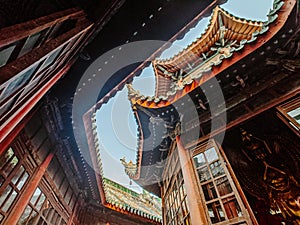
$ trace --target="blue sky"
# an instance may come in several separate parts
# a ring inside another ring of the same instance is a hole
[[[97,127],[100,143],[102,146],[101,154],[104,176],[125,186],[136,191],[141,192],[141,188],[133,182],[133,184],[129,186],[129,177],[125,174],[123,166],[120,162],[120,158],[125,156],[127,161],[132,160],[135,164],[136,160],[137,148],[137,127],[127,96],[127,89],[125,88],[119,92],[104,105],[98,110],[96,115],[97,123]],[[267,19],[266,15],[272,7],[273,1],[271,0],[230,0],[221,6],[223,8],[236,16],[252,20],[266,21]],[[189,44],[203,32],[208,22],[209,18],[204,18],[180,40],[176,40],[171,47],[164,52],[161,56],[161,58],[167,58],[181,50]],[[135,78],[133,84],[134,88],[143,94],[153,96],[154,92],[154,75],[151,66],[143,70],[140,76]]]

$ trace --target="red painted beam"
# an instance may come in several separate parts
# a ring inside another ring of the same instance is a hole
[[[0,154],[1,154],[21,130],[24,126],[17,127],[26,116],[33,108],[38,102],[47,92],[69,69],[71,65],[71,62],[64,67],[57,73],[43,86],[35,93],[31,96],[31,97],[24,105],[17,109],[13,115],[6,121],[0,127],[0,141],[1,145],[0,150]],[[13,129],[16,129],[14,133],[15,134],[10,134],[15,130]]]

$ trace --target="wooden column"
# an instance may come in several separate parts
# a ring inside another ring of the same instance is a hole
[[[16,225],[18,221],[26,207],[35,191],[52,159],[54,155],[54,153],[49,153],[49,154],[46,158],[36,170],[32,175],[31,179],[30,180],[26,186],[23,192],[21,192],[21,195],[17,202],[17,203],[14,209],[5,222],[5,224],[14,225]]]
[[[77,195],[79,196],[77,196],[75,204],[72,210],[72,212],[68,221],[67,225],[71,225],[74,219],[74,218],[79,210],[78,211],[79,207],[79,202],[80,194]]]
[[[197,182],[197,180],[195,176],[194,169],[190,155],[188,150],[186,150],[181,140],[180,135],[177,135],[176,138],[178,153],[179,158],[182,172],[184,181],[185,188],[187,193],[187,199],[188,207],[190,212],[191,222],[194,225],[206,225],[208,224],[206,219],[204,205],[201,199],[198,186],[196,182]]]

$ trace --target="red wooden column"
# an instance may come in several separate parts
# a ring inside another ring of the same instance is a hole
[[[36,170],[32,175],[32,177],[19,198],[15,208],[14,209],[5,222],[5,224],[14,225],[16,225],[18,221],[26,207],[35,191],[52,159],[54,155],[54,153],[49,153],[49,154],[46,158]]]
[[[176,134],[176,141],[178,152],[180,163],[184,181],[185,188],[187,193],[187,200],[189,211],[190,211],[191,223],[197,225],[208,225],[205,214],[204,205],[201,199],[198,186],[196,182],[197,182],[197,180],[195,176],[193,164],[188,150],[186,150],[181,140],[180,134]]]

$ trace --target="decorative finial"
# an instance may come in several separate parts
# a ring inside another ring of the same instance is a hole
[[[125,168],[125,172],[129,177],[133,177],[136,174],[137,170],[137,165],[135,164],[130,160],[129,162],[126,162],[126,160],[124,156],[121,160],[120,158],[120,161],[124,167]]]

